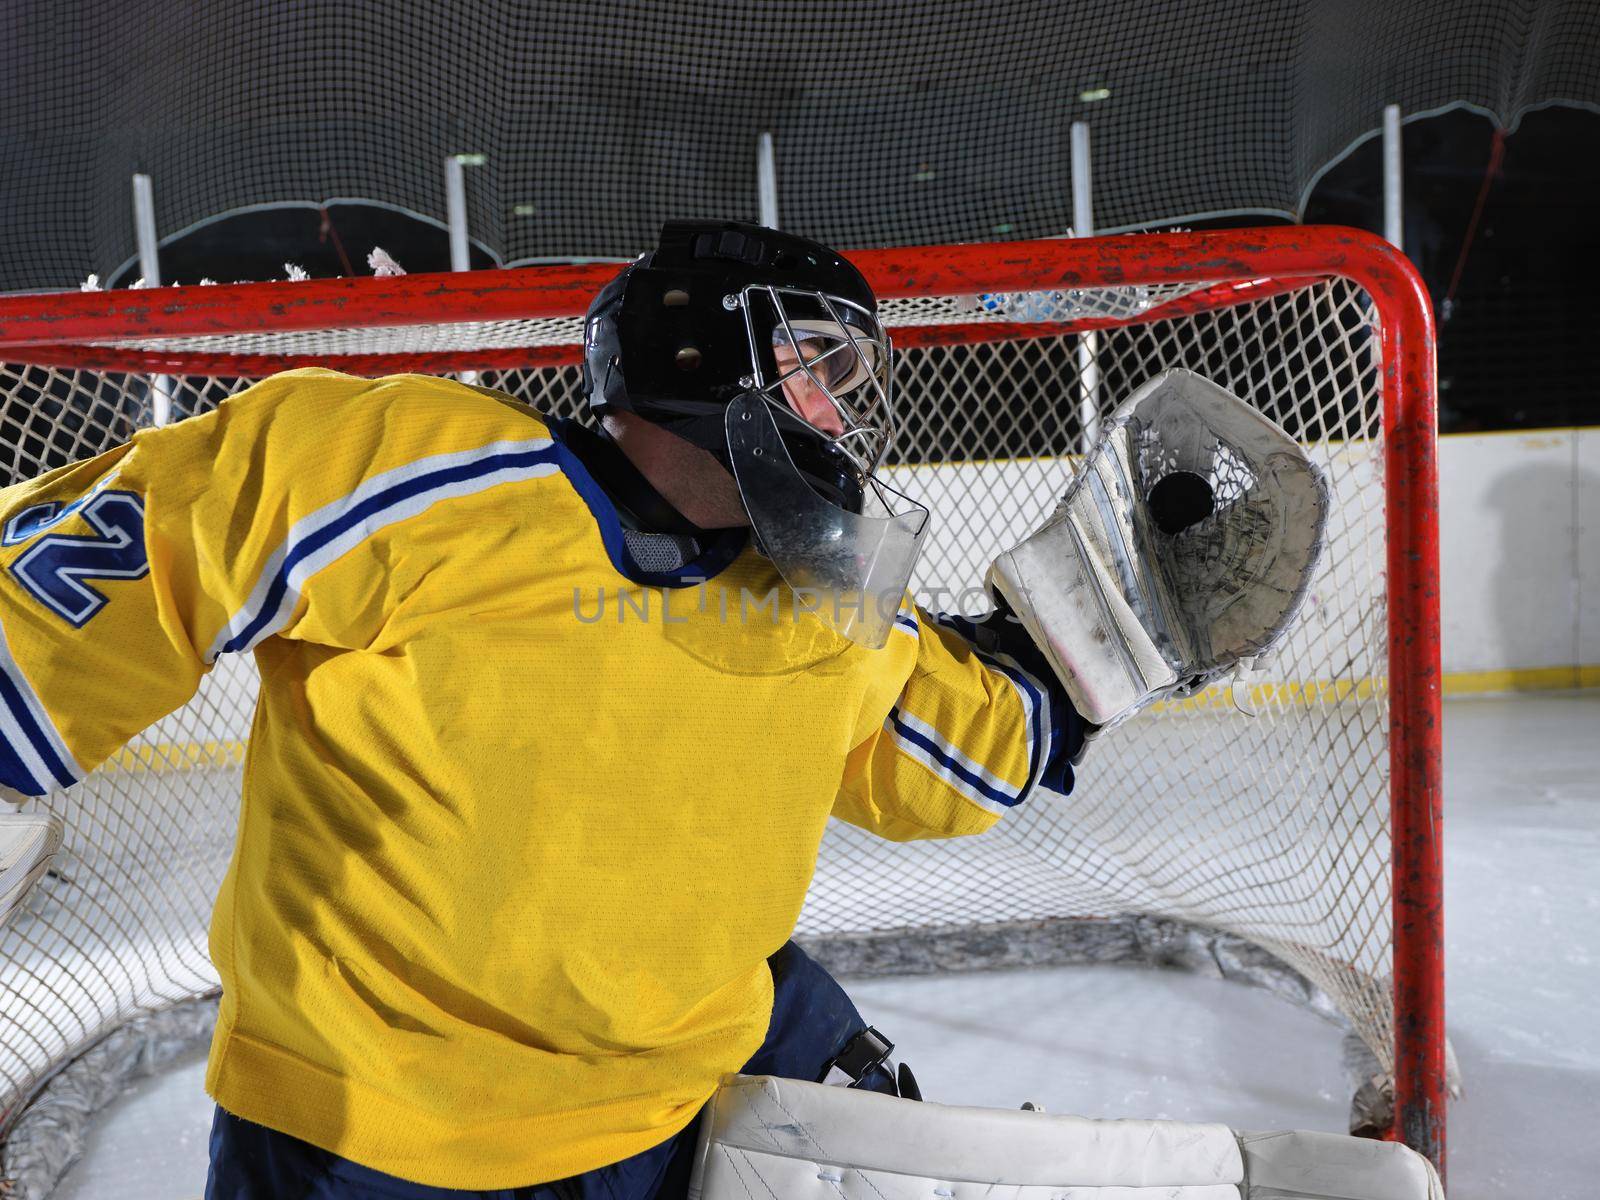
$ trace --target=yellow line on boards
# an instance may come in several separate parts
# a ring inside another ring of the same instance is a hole
[[[247,742],[243,739],[148,743],[125,747],[110,758],[105,766],[131,772],[152,772],[157,773],[198,768],[228,768],[243,765]]]
[[[1367,701],[1382,696],[1387,690],[1386,680],[1381,678],[1262,682],[1250,682],[1245,689],[1252,705],[1258,708],[1306,707],[1352,701]],[[1152,713],[1173,712],[1234,711],[1232,684],[1217,684],[1187,698],[1158,702],[1150,707]]]
[[[1600,688],[1600,664],[1445,673],[1442,683],[1444,695],[1461,696],[1510,692]],[[234,768],[243,765],[247,743],[243,738],[199,741],[149,743],[124,748],[107,761],[106,768],[154,773],[199,768]],[[1368,677],[1363,679],[1253,682],[1246,686],[1251,703],[1260,709],[1300,707],[1366,701],[1383,697],[1387,690],[1386,677]],[[1184,699],[1160,702],[1150,707],[1152,713],[1175,712],[1233,711],[1232,685],[1219,684]]]
[[[1442,680],[1443,694],[1453,696],[1524,691],[1567,690],[1600,687],[1600,664],[1568,667],[1518,668],[1491,671],[1446,673]],[[1381,676],[1364,679],[1252,682],[1246,687],[1251,703],[1258,708],[1286,708],[1371,700],[1387,692],[1387,680]],[[1232,709],[1232,685],[1219,683],[1185,699],[1156,703],[1151,712],[1190,712]]]
[[[1448,673],[1443,678],[1444,695],[1458,695],[1519,691],[1564,690],[1600,687],[1600,664]]]

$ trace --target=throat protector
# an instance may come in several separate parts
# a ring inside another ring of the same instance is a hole
[[[831,502],[816,491],[792,459],[776,421],[774,405],[760,393],[751,392],[729,403],[725,419],[729,460],[758,544],[796,595],[796,602],[842,635],[871,649],[880,648],[887,640],[906,593],[928,524],[928,510],[911,504],[870,476],[860,513]]]
[[[1193,693],[1276,645],[1294,622],[1321,556],[1330,497],[1323,475],[1298,443],[1258,411],[1207,379],[1186,370],[1171,370],[1146,383],[1113,413],[1049,522],[994,563],[989,578],[1050,660],[1083,718],[1097,725],[1114,725],[1160,698]]]

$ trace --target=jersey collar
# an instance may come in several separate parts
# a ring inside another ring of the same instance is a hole
[[[615,570],[632,581],[649,586],[678,588],[696,585],[715,577],[736,559],[748,541],[746,529],[702,530],[692,525],[663,499],[612,444],[573,420],[551,418],[549,424],[556,443],[559,466],[590,511]],[[627,523],[655,532],[688,534],[702,546],[700,554],[673,572],[648,571],[638,564],[628,550],[623,537],[624,513],[628,515]]]

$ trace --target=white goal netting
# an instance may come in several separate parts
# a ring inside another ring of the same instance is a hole
[[[1279,654],[1233,688],[1258,715],[1243,714],[1224,688],[1160,708],[1092,747],[1071,797],[1041,793],[984,838],[908,845],[888,844],[836,823],[828,831],[800,932],[810,937],[911,937],[934,930],[1006,937],[1026,926],[1147,914],[1235,934],[1281,958],[1324,992],[1386,1070],[1393,1070],[1385,500],[1381,374],[1371,303],[1354,283],[1329,279],[1260,290],[1260,298],[1148,319],[1182,289],[1099,289],[1004,298],[976,296],[892,302],[885,315],[898,344],[897,399],[905,422],[891,472],[898,487],[930,505],[936,524],[915,584],[930,606],[971,607],[990,557],[1041,522],[1065,486],[1090,413],[1104,413],[1151,375],[1181,365],[1211,377],[1289,428],[1327,471],[1333,498],[1326,559],[1299,627]],[[207,994],[218,986],[205,949],[211,904],[230,854],[255,681],[249,660],[222,662],[187,707],[153,727],[79,786],[41,802],[68,823],[65,851],[0,941],[0,1132],[53,1071],[131,1017]],[[0,364],[0,483],[23,478],[114,445],[162,411],[173,420],[210,407],[252,380],[210,373],[152,375]],[[461,354],[458,370],[473,369],[472,347],[570,345],[579,326],[575,318],[158,341],[166,352],[289,354],[310,365],[332,353]],[[574,413],[580,401],[578,367],[482,370],[477,379],[549,412]],[[1088,316],[1129,321],[1087,333],[1039,332],[1039,324]],[[1034,321],[1020,338],[1003,321]],[[987,322],[994,336],[969,336]]]

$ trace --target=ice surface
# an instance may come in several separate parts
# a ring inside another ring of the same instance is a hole
[[[137,1084],[101,1113],[82,1159],[71,1169],[53,1194],[57,1200],[197,1200],[205,1193],[209,1135],[214,1107],[203,1091],[205,1058],[198,1052],[161,1074]]]
[[[1449,1021],[1468,1092],[1451,1110],[1450,1200],[1538,1197],[1542,1200],[1588,1200],[1600,1193],[1600,1150],[1592,1131],[1600,1109],[1600,970],[1600,694],[1448,702],[1445,727]],[[1223,1121],[1240,1127],[1341,1129],[1347,1106],[1337,1031],[1310,1013],[1255,990],[1192,975],[1124,967],[1077,967],[853,982],[849,988],[867,1017],[896,1042],[932,1100],[1011,1107],[1031,1099],[1053,1112]],[[195,1060],[139,1087],[105,1113],[88,1152],[56,1194],[66,1200],[189,1200],[203,1193],[211,1105],[200,1090],[204,1067]]]

